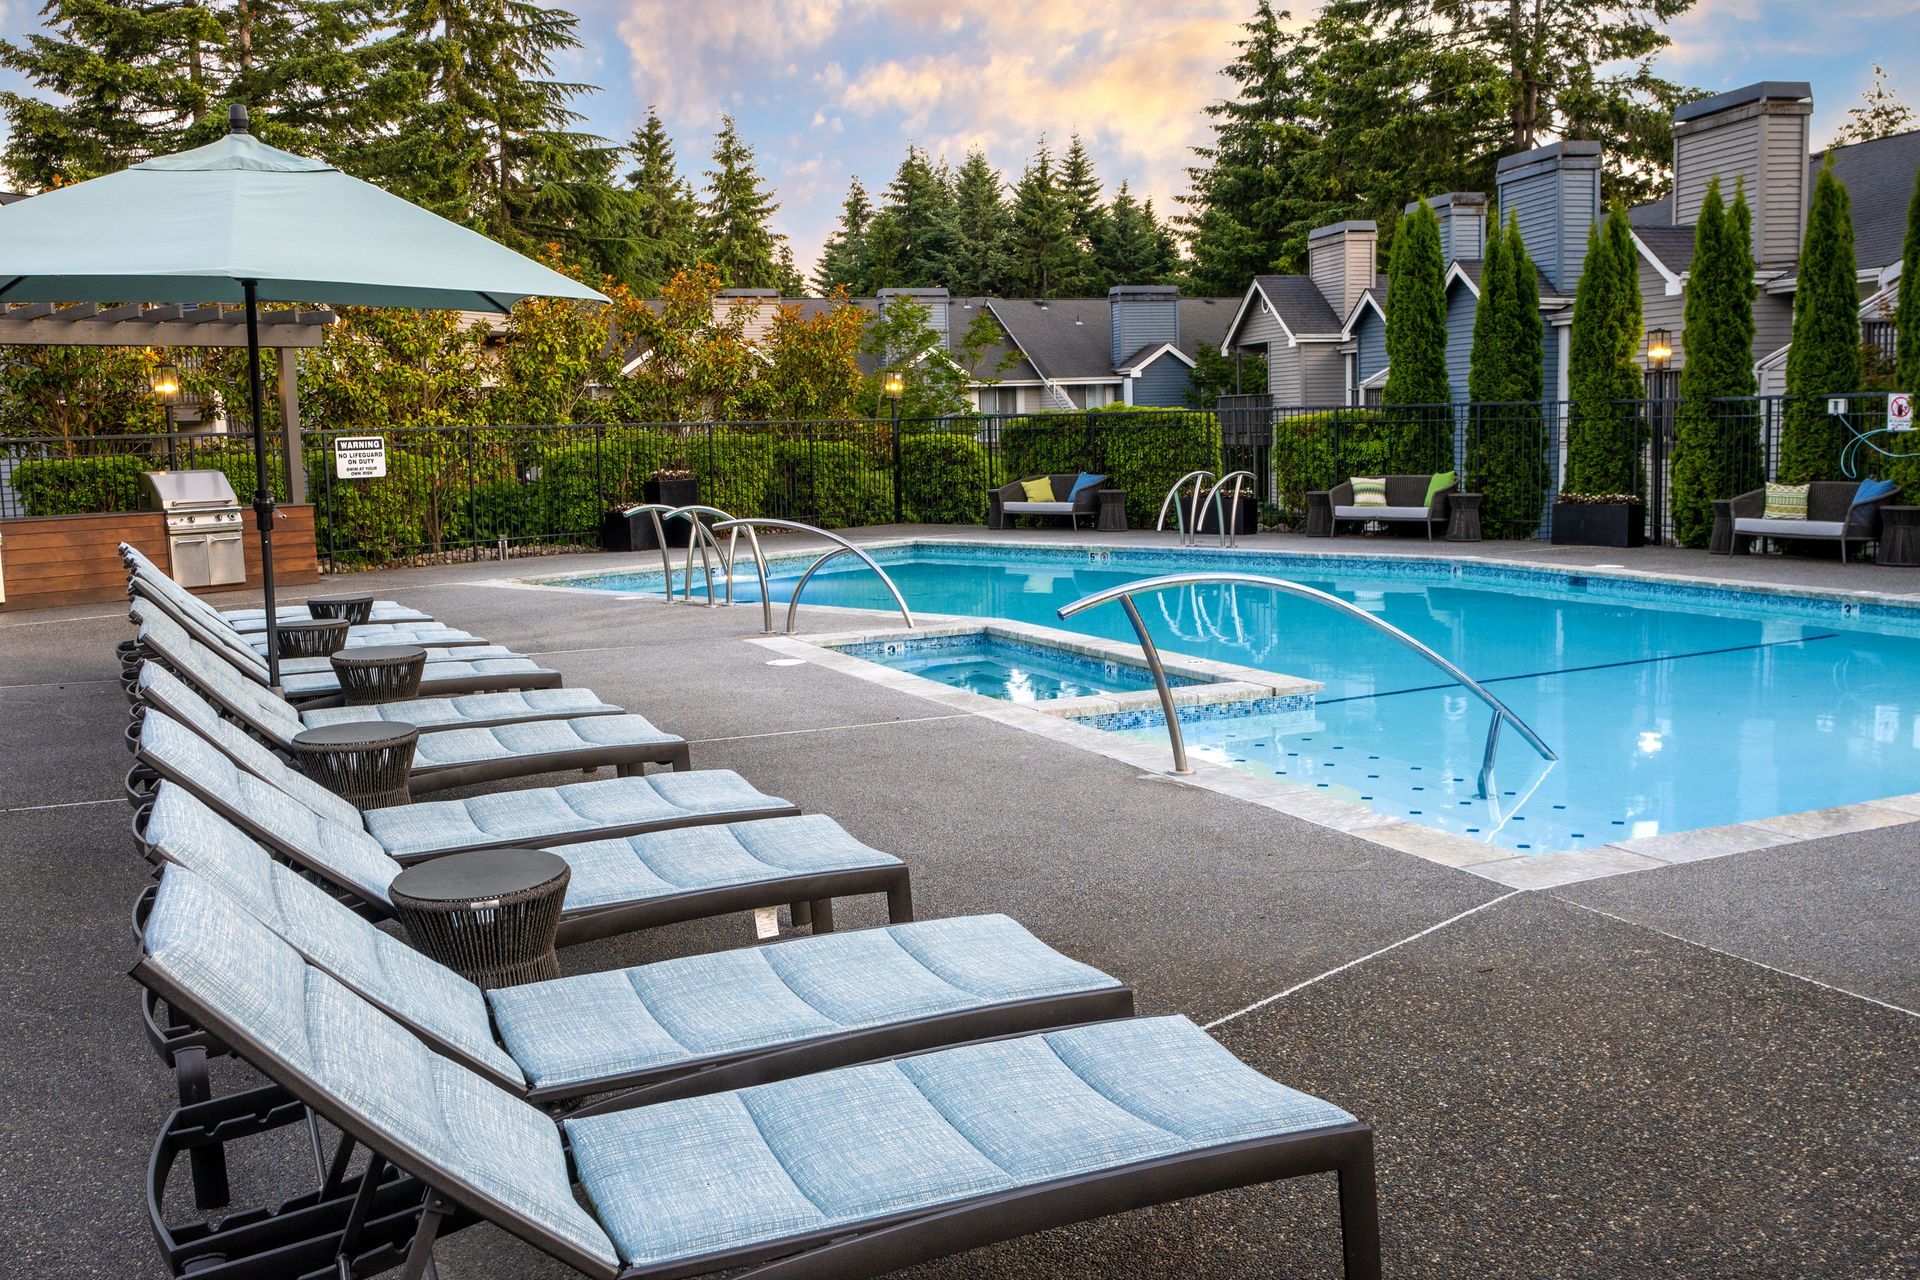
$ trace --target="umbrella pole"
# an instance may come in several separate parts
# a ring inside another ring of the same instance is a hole
[[[263,600],[265,613],[269,683],[278,691],[279,683],[278,633],[272,538],[275,507],[271,494],[263,415],[264,391],[259,345],[257,281],[245,279],[242,284],[244,290],[251,401],[256,468],[256,489],[253,501],[261,553]]]

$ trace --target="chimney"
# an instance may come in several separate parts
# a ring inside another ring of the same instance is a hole
[[[1375,283],[1378,236],[1377,224],[1370,220],[1355,220],[1316,228],[1308,234],[1308,274],[1316,287],[1343,322],[1362,291]]]
[[[1485,255],[1485,237],[1487,213],[1487,198],[1484,192],[1449,192],[1429,199],[1428,204],[1439,224],[1443,262],[1483,259]],[[1412,203],[1405,206],[1405,213],[1411,213],[1417,206]]]
[[[1723,199],[1731,202],[1737,182],[1743,179],[1753,218],[1753,252],[1757,268],[1791,268],[1798,258],[1809,202],[1809,126],[1813,105],[1809,83],[1768,81],[1756,83],[1679,107],[1673,114],[1674,176],[1672,203],[1674,226],[1694,225],[1709,182],[1718,175]]]
[[[931,327],[938,333],[942,347],[950,347],[950,292],[944,288],[885,288],[878,291],[880,310],[884,311],[889,300],[898,297],[908,298],[927,310]]]
[[[771,288],[729,288],[717,291],[714,304],[714,313],[716,321],[725,321],[738,309],[750,309],[743,331],[743,337],[749,342],[756,342],[769,331],[781,302],[779,291]]]
[[[1599,142],[1567,140],[1501,159],[1496,166],[1498,204],[1503,224],[1510,213],[1517,216],[1521,234],[1533,263],[1562,294],[1570,297],[1583,267],[1589,228],[1600,218],[1601,149]]]
[[[1115,366],[1144,347],[1179,342],[1179,290],[1171,286],[1121,285],[1109,289],[1111,357]]]

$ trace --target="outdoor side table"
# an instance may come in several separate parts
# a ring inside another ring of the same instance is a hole
[[[365,811],[410,801],[409,780],[420,730],[402,722],[370,721],[335,724],[303,730],[289,739],[292,762],[300,772]]]
[[[1127,530],[1126,491],[1121,489],[1099,489],[1097,495],[1099,504],[1096,525],[1096,531],[1123,531]]]
[[[1879,510],[1882,528],[1876,553],[1877,562],[1883,565],[1898,567],[1920,567],[1920,505],[1883,506]]]
[[[281,622],[276,629],[279,657],[327,657],[344,648],[348,635],[349,623],[344,619],[316,619],[309,621]]]
[[[1006,528],[1007,524],[1003,509],[1003,499],[998,489],[990,489],[987,494],[988,509],[987,514],[987,529],[1000,530]]]
[[[366,705],[417,697],[426,659],[424,647],[406,645],[360,646],[334,653],[330,657],[332,667],[339,680],[346,705]]]
[[[1479,541],[1482,537],[1480,514],[1482,495],[1478,493],[1454,493],[1449,496],[1450,521],[1445,536],[1447,541]]]
[[[1735,551],[1733,504],[1733,499],[1712,500],[1713,523],[1708,550],[1710,554],[1731,556]]]
[[[559,978],[554,942],[571,868],[562,858],[544,850],[509,847],[446,855],[406,868],[389,884],[389,897],[415,946],[484,989]]]
[[[1306,493],[1307,513],[1304,535],[1314,537],[1331,537],[1334,533],[1333,511],[1330,491],[1310,491]]]
[[[364,625],[370,621],[374,597],[370,594],[310,597],[306,602],[310,615],[316,619],[343,619],[351,625]]]

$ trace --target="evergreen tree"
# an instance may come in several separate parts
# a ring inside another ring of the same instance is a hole
[[[867,285],[867,235],[873,212],[867,192],[857,176],[852,179],[844,202],[839,226],[823,247],[812,281],[821,294],[830,294],[836,289],[844,289],[855,295],[872,292]]]
[[[1009,250],[1011,258],[1008,283],[1018,294],[1039,298],[1070,296],[1086,276],[1086,256],[1080,251],[1073,234],[1070,209],[1061,190],[1053,158],[1043,139],[1014,192]]]
[[[980,150],[972,149],[958,170],[953,186],[953,230],[949,260],[942,274],[944,284],[956,295],[995,295],[1006,289],[1010,267],[1009,244],[1012,223],[1005,200],[1004,181]]]
[[[1687,547],[1705,547],[1711,535],[1712,502],[1751,490],[1764,479],[1751,402],[1756,390],[1753,357],[1755,289],[1749,211],[1742,189],[1737,189],[1731,211],[1725,206],[1717,179],[1711,180],[1696,221],[1695,242],[1684,303],[1683,330],[1685,361],[1680,372],[1677,438],[1671,461],[1672,516],[1676,542]]]
[[[1101,200],[1101,187],[1091,157],[1077,133],[1070,136],[1070,145],[1060,164],[1060,190],[1067,209],[1069,223],[1076,246],[1088,263],[1087,277],[1082,283],[1081,291],[1092,294],[1104,289],[1109,282],[1098,279],[1095,246],[1102,235],[1105,215]]]
[[[1095,230],[1093,242],[1095,279],[1109,287],[1130,284],[1162,284],[1170,282],[1179,265],[1177,251],[1169,232],[1155,219],[1151,201],[1136,202],[1124,180]]]
[[[771,230],[768,219],[780,207],[759,177],[752,148],[740,138],[733,116],[722,115],[722,127],[714,140],[711,169],[706,172],[707,188],[700,205],[700,239],[703,260],[712,264],[728,288],[776,287],[780,284],[777,253],[786,238]]]
[[[653,295],[674,273],[692,264],[696,257],[695,246],[698,224],[698,206],[691,186],[680,173],[675,149],[656,110],[650,106],[645,122],[635,133],[628,149],[636,164],[626,178],[635,195],[635,222],[639,259],[631,286],[643,293]]]
[[[1897,304],[1894,315],[1897,332],[1895,379],[1900,390],[1920,393],[1920,172],[1916,172],[1914,193],[1910,199]]]
[[[919,147],[912,146],[887,189],[885,207],[874,217],[867,236],[868,287],[873,290],[890,287],[936,287],[944,285],[943,273],[951,253],[953,233],[953,197],[945,176]]]
[[[1403,222],[1393,240],[1389,261],[1389,300],[1385,339],[1390,372],[1382,396],[1387,405],[1441,405],[1450,399],[1446,361],[1447,332],[1444,269],[1438,220],[1423,199]]]
[[[1787,402],[1777,473],[1784,484],[1839,478],[1839,455],[1847,429],[1827,411],[1826,397],[1859,391],[1863,374],[1853,231],[1848,191],[1832,173],[1830,156],[1817,177],[1800,257],[1791,344],[1786,365]]]
[[[1635,361],[1642,329],[1642,311],[1635,251],[1625,205],[1615,200],[1604,221],[1590,228],[1583,269],[1576,291],[1569,350],[1569,409],[1566,493],[1595,495],[1632,493],[1635,472],[1634,437],[1624,404],[1641,397],[1641,376]]]
[[[1836,134],[1832,146],[1839,147],[1896,135],[1916,128],[1916,115],[1885,83],[1886,71],[1878,62],[1872,64],[1873,86],[1863,94],[1862,103],[1848,110],[1848,118]]]
[[[1508,308],[1511,300],[1509,242],[1498,221],[1489,221],[1476,301],[1468,377],[1468,400],[1475,405],[1496,404],[1514,399],[1513,342],[1516,330]]]
[[[1539,308],[1538,279],[1514,217],[1505,228],[1490,226],[1476,313],[1470,384],[1473,414],[1466,451],[1467,485],[1484,495],[1483,520],[1502,536],[1531,538],[1538,526],[1549,478],[1539,417],[1543,382],[1543,323]]]

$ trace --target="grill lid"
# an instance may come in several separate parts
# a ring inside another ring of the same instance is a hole
[[[238,500],[226,474],[217,470],[195,470],[179,471],[160,470],[143,473],[149,489],[149,508],[165,511],[206,509],[239,506]]]

